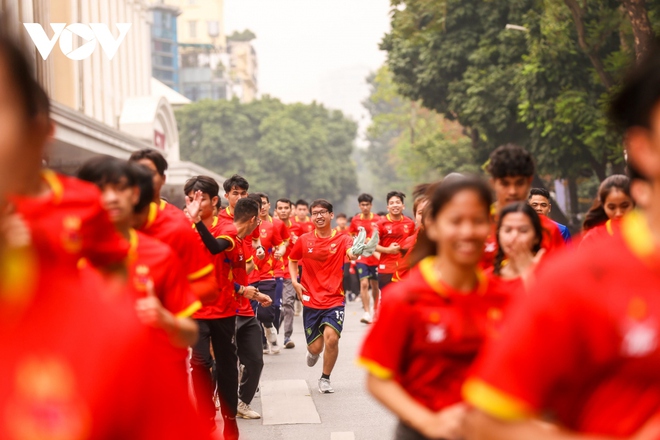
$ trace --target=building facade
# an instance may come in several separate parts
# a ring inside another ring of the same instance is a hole
[[[180,91],[179,64],[179,58],[177,18],[182,12],[177,7],[163,4],[152,5],[151,46],[152,76],[169,87],[178,92]]]
[[[245,103],[250,102],[257,98],[258,92],[258,66],[256,52],[250,40],[246,41],[237,41],[230,38],[228,41],[228,49],[230,60],[230,66],[231,78],[234,85],[234,90],[241,102]]]

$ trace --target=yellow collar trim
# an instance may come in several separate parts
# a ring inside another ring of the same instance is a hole
[[[435,292],[444,297],[448,296],[447,292],[445,288],[437,277],[433,266],[436,258],[433,256],[429,256],[419,262],[419,269],[424,280]],[[487,279],[481,270],[477,270],[476,272],[478,284],[475,292],[482,296],[486,291],[487,287]]]
[[[44,180],[50,188],[52,192],[53,196],[53,202],[58,205],[62,199],[64,190],[63,185],[59,178],[55,172],[49,169],[45,169],[41,171],[41,175]]]
[[[655,245],[653,237],[646,220],[639,210],[633,210],[622,219],[621,230],[624,240],[631,251],[636,255],[641,258],[647,257],[651,255],[655,252]]]
[[[152,226],[156,219],[158,215],[158,210],[159,212],[158,206],[156,203],[152,202],[149,207],[149,211],[147,221],[145,225],[144,229],[147,229]]]
[[[330,238],[334,237],[337,233],[338,232],[334,229],[332,229],[331,236],[325,238]],[[314,231],[314,235],[318,238],[322,238],[324,237],[319,237],[317,233],[317,232],[316,228]]]

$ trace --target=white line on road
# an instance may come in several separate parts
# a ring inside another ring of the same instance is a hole
[[[355,436],[354,432],[332,432],[331,435],[331,439],[329,440],[355,440]]]
[[[321,420],[311,396],[306,380],[276,380],[274,381],[264,381],[260,384],[263,419],[263,425],[306,424],[320,424]]]

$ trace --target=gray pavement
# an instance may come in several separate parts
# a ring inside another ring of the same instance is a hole
[[[396,418],[388,412],[370,396],[365,387],[365,371],[355,365],[356,355],[368,326],[359,322],[362,315],[361,302],[347,303],[344,329],[339,347],[339,359],[330,379],[336,393],[323,395],[318,392],[317,381],[321,376],[322,358],[314,368],[307,367],[305,359],[306,350],[303,332],[302,317],[295,317],[293,339],[297,346],[292,349],[282,349],[278,355],[264,355],[265,365],[261,380],[267,390],[263,400],[259,393],[251,404],[252,408],[263,415],[264,411],[271,414],[266,423],[277,423],[278,418],[284,423],[288,420],[282,412],[282,406],[287,405],[287,411],[307,414],[314,409],[320,417],[320,423],[274,424],[264,425],[264,420],[238,420],[242,440],[371,440],[387,440],[393,437]],[[308,397],[296,395],[286,396],[285,381],[297,381],[293,387],[299,392],[302,381],[306,382],[314,408]],[[271,397],[279,392],[279,400]],[[283,338],[280,334],[280,345]]]

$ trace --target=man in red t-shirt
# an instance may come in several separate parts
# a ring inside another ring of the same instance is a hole
[[[379,296],[378,273],[379,258],[377,254],[369,257],[361,257],[357,259],[356,266],[360,283],[360,292],[364,313],[361,322],[367,324],[371,323],[372,319],[371,312],[371,299],[369,295],[369,287],[371,287],[374,307],[377,305]],[[381,217],[376,214],[371,212],[373,200],[373,196],[365,193],[358,196],[358,202],[361,213],[352,218],[349,230],[352,236],[357,236],[359,232],[359,226],[365,229],[368,240],[372,237],[375,232],[378,232]]]
[[[221,397],[224,401],[221,407],[225,419],[233,429],[235,422],[228,410],[241,417],[252,419],[261,417],[249,407],[257,388],[263,365],[263,354],[261,345],[262,331],[249,300],[254,298],[263,308],[273,304],[269,296],[259,293],[256,288],[248,286],[248,275],[247,264],[251,264],[249,237],[259,225],[259,205],[254,199],[246,198],[236,201],[233,222],[221,224],[212,214],[212,204],[206,193],[198,189],[187,197],[187,209],[195,219],[199,214],[202,219],[195,223],[195,227],[211,254],[217,257],[216,261],[223,278],[219,282],[222,292],[220,300],[209,308],[202,309],[195,317],[200,324],[200,342],[193,348],[193,381],[201,406],[197,409],[206,416],[212,415],[212,387],[207,386],[210,381],[209,370],[212,364],[208,340],[213,344],[218,367],[217,371]],[[237,379],[236,360],[227,351],[228,347],[223,348],[217,345],[223,341],[228,344],[233,338],[239,362],[244,365],[241,386],[232,386]],[[235,317],[235,329],[228,326],[224,331],[218,328],[219,319]],[[225,430],[225,437],[233,438],[234,432]],[[233,392],[238,388],[238,400]],[[207,325],[210,331],[203,332]],[[206,224],[211,226],[210,232]],[[206,337],[206,343],[201,342]]]
[[[298,237],[299,236],[305,233],[310,232],[314,230],[314,225],[313,221],[309,218],[309,205],[304,199],[299,199],[295,204],[295,208],[293,222],[295,226],[294,229]]]
[[[516,202],[526,202],[530,191],[535,170],[535,164],[529,152],[517,145],[509,144],[497,148],[490,155],[487,170],[490,175],[490,182],[495,192],[496,200],[492,210],[493,218],[492,231],[486,242],[484,254],[481,265],[484,270],[493,266],[495,256],[497,252],[496,228],[500,210],[509,204]],[[564,239],[557,224],[545,216],[539,216],[543,229],[543,238],[541,246],[546,251],[545,258],[554,251],[565,247]]]
[[[275,212],[282,224],[285,231],[284,234],[290,237],[290,241],[275,273],[276,278],[281,277],[283,285],[282,290],[282,302],[280,323],[284,328],[284,348],[295,348],[295,344],[291,338],[293,331],[293,320],[295,311],[296,293],[293,287],[290,273],[288,269],[289,263],[289,255],[298,237],[293,230],[293,223],[290,218],[292,211],[293,203],[286,198],[277,199]]]
[[[616,234],[603,236],[578,253],[559,255],[542,268],[529,292],[511,311],[502,335],[485,350],[464,390],[465,399],[477,408],[468,418],[466,439],[557,438],[618,438],[657,439],[660,428],[657,415],[660,411],[660,305],[658,292],[660,217],[656,204],[644,203],[646,211],[633,211],[624,218]],[[657,198],[660,193],[660,144],[658,140],[660,91],[656,86],[660,71],[660,49],[653,48],[631,74],[612,101],[610,114],[625,132],[627,155],[631,165],[648,180],[649,196]],[[554,433],[543,430],[528,419],[548,414],[565,429]],[[566,431],[578,431],[583,437]]]
[[[252,234],[252,242],[254,257],[259,250],[265,252],[265,258],[254,260],[255,269],[249,274],[249,282],[262,293],[269,296],[274,303],[274,307],[256,307],[257,318],[264,327],[265,333],[263,347],[264,353],[279,353],[280,347],[277,340],[279,323],[279,315],[278,311],[281,298],[277,298],[277,282],[275,278],[275,270],[286,250],[286,244],[281,236],[283,224],[279,219],[273,219],[269,213],[270,206],[269,197],[264,193],[254,193],[249,195],[260,198],[261,206],[259,216],[261,223]]]
[[[405,197],[405,194],[397,191],[392,191],[387,194],[387,205],[388,213],[385,217],[381,218],[378,225],[378,229],[380,240],[377,250],[380,254],[380,260],[378,270],[378,278],[380,291],[391,282],[396,271],[398,259],[401,255],[401,245],[408,237],[414,233],[415,227],[414,221],[403,214]]]
[[[331,222],[334,216],[332,204],[320,198],[311,204],[311,214],[315,227],[314,231],[301,235],[294,245],[290,255],[289,268],[293,286],[303,305],[303,318],[308,349],[307,364],[311,367],[315,365],[320,355],[324,350],[323,373],[318,383],[320,393],[333,393],[334,391],[330,383],[330,375],[338,357],[338,342],[342,331],[345,312],[345,298],[342,288],[344,260],[346,256],[352,260],[358,258],[350,252],[353,242],[349,235],[340,234],[332,230]],[[298,277],[298,262],[303,263],[304,269],[300,283],[295,281]]]
[[[101,201],[117,231],[131,243],[128,260],[129,277],[128,290],[136,301],[138,316],[143,323],[156,330],[153,334],[155,345],[163,348],[165,355],[164,360],[173,364],[179,368],[182,389],[186,389],[185,360],[187,356],[187,347],[195,343],[198,336],[198,327],[190,317],[202,304],[196,299],[184,274],[181,269],[181,262],[169,246],[131,228],[135,210],[140,211],[151,202],[151,193],[146,189],[141,191],[138,183],[140,174],[147,177],[147,171],[135,164],[108,156],[97,156],[84,163],[78,173],[80,179],[97,185],[101,191]]]

